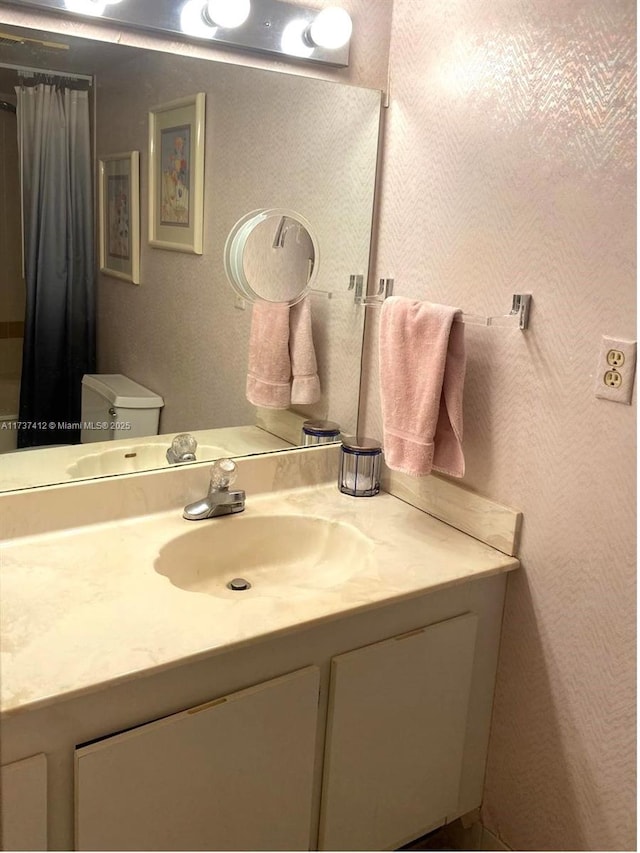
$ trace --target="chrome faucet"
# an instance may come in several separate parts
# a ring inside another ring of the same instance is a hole
[[[173,465],[196,461],[197,440],[190,434],[183,433],[176,435],[166,453],[166,457],[168,462]]]
[[[237,465],[230,459],[222,459],[215,461],[211,469],[211,479],[208,493],[205,498],[188,505],[184,508],[183,517],[188,520],[200,520],[242,512],[245,508],[245,492],[241,490],[229,491],[229,486],[235,481],[237,473]]]

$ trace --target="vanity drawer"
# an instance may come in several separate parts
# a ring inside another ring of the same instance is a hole
[[[332,665],[319,844],[320,850],[374,850],[395,849],[443,822],[457,809],[478,621],[476,614],[468,613],[332,658]]]
[[[309,850],[320,669],[309,667],[76,749],[75,755],[76,791],[76,850]]]

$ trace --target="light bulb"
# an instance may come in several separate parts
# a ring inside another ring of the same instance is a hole
[[[99,16],[103,15],[106,6],[106,2],[100,2],[100,0],[65,0],[65,7],[70,11],[76,13],[94,16]]]
[[[204,20],[204,15],[206,7],[203,0],[187,0],[182,9],[180,15],[180,25],[183,32],[188,35],[200,38],[210,38],[216,33],[216,28],[212,26]]]
[[[349,41],[352,31],[352,23],[351,18],[347,11],[339,7],[326,7],[316,16],[308,29],[308,36],[315,45],[329,49],[336,49],[345,45]]]
[[[227,29],[235,28],[243,24],[247,19],[250,13],[251,8],[251,4],[250,0],[208,0],[205,13],[205,20],[207,19],[214,25]]]
[[[282,51],[292,56],[303,58],[311,56],[314,51],[314,47],[309,45],[305,39],[305,35],[307,28],[307,22],[303,19],[298,19],[289,22],[285,27],[282,33],[281,42],[281,47]]]

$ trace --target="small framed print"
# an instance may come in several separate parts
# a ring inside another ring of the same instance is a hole
[[[139,151],[131,151],[124,153],[106,156],[99,160],[99,223],[100,271],[107,275],[136,284],[140,284],[140,246]]]
[[[199,254],[203,252],[203,208],[205,105],[205,93],[199,93],[153,108],[149,113],[149,244],[157,248]]]

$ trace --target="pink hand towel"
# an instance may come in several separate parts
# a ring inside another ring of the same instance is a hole
[[[457,477],[464,476],[462,403],[466,360],[463,324],[453,322],[455,314],[461,309],[431,303],[414,301],[399,297],[390,297],[383,303],[380,321],[380,381],[383,424],[385,461],[390,469],[421,477],[434,470]]]
[[[312,404],[320,400],[321,394],[320,382],[317,372],[317,364],[313,340],[309,297],[305,297],[302,301],[291,307],[289,325],[290,329],[289,346],[292,373],[291,396],[291,403],[302,405]]]
[[[313,343],[309,301],[305,299],[290,308],[286,303],[257,302],[253,305],[250,337],[246,396],[251,404],[266,408],[287,409],[291,403],[300,405],[314,403],[320,399],[321,392]]]
[[[253,305],[249,345],[248,370],[246,386],[246,397],[253,405],[267,408],[286,409],[290,402],[290,384],[291,366],[289,354],[289,306],[285,303],[258,302]]]

